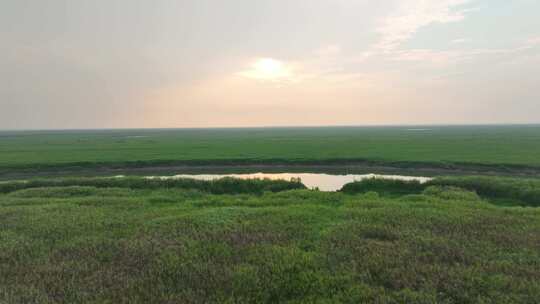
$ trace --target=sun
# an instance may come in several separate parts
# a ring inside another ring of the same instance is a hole
[[[262,58],[255,62],[254,66],[254,69],[262,75],[275,76],[282,74],[284,71],[284,66],[282,62],[271,58]]]
[[[292,73],[290,69],[286,64],[279,60],[271,58],[259,58],[252,63],[250,69],[245,71],[239,74],[245,77],[262,81],[278,82],[282,81],[286,81],[292,77]]]

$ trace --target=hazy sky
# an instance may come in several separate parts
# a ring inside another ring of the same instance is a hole
[[[0,0],[0,129],[158,127],[408,124],[485,123],[540,123],[540,0],[530,0],[190,0]]]

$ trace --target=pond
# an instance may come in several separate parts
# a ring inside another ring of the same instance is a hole
[[[212,180],[226,177],[230,177],[242,179],[262,179],[283,180],[300,179],[305,186],[311,189],[316,188],[322,191],[339,191],[345,184],[366,179],[375,178],[411,181],[418,181],[422,183],[429,182],[432,178],[428,177],[409,176],[399,175],[369,174],[348,174],[344,175],[317,173],[251,173],[249,174],[184,174],[169,176],[152,176],[148,178],[172,179],[187,178],[202,180]]]

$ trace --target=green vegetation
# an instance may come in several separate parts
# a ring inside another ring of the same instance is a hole
[[[501,202],[508,202],[520,205],[526,205],[540,207],[540,180],[536,179],[518,179],[498,177],[457,177],[447,178],[438,178],[429,184],[438,185],[449,185],[471,190],[476,192],[479,194]]]
[[[441,177],[425,183],[371,179],[348,184],[337,194],[308,190],[298,181],[238,180],[229,178],[211,182],[186,179],[171,180],[131,178],[66,178],[0,182],[0,303],[235,303],[239,302],[308,303],[537,303],[540,296],[540,208],[540,181],[535,179],[480,177]],[[521,173],[540,172],[540,126],[487,127],[433,127],[426,131],[416,131],[403,127],[369,128],[331,128],[188,130],[60,131],[54,132],[0,132],[0,176],[19,171],[36,172],[77,167],[86,169],[187,165],[302,164],[350,164],[356,162],[383,166],[501,170],[513,170]]]
[[[247,181],[225,181],[231,188],[223,194],[220,182],[170,181],[129,178],[125,179],[77,179],[3,183],[0,206],[0,303],[288,303],[537,303],[540,295],[540,208],[495,206],[487,199],[509,195],[523,200],[539,185],[532,180],[493,179],[492,188],[487,187],[488,180],[475,178],[442,178],[422,187],[374,181],[348,187],[350,192],[327,193],[303,189],[269,192],[302,187],[297,182]],[[500,192],[498,186],[510,187]]]
[[[496,204],[501,205],[512,205],[540,207],[540,179],[535,179],[496,177],[471,176],[469,177],[438,177],[427,183],[421,184],[415,181],[399,181],[393,180],[371,179],[361,181],[348,184],[343,187],[341,191],[348,194],[363,193],[374,191],[389,196],[393,196],[407,194],[419,194],[429,188],[434,186],[441,187],[452,187],[464,189],[474,192]]]
[[[153,130],[67,131],[0,132],[0,173],[7,170],[24,169],[32,170],[73,167],[96,168],[101,166],[112,167],[129,167],[187,165],[294,164],[342,164],[356,162],[403,167],[425,166],[438,168],[475,166],[480,169],[495,170],[535,168],[536,172],[540,166],[540,125],[524,126],[429,127],[425,130],[418,131],[411,127],[357,127],[313,128]]]
[[[81,186],[101,188],[112,188],[149,189],[171,188],[182,189],[193,189],[215,194],[239,194],[243,193],[260,194],[266,191],[275,192],[296,189],[303,189],[307,188],[299,181],[269,180],[252,179],[246,180],[242,180],[231,178],[223,178],[218,180],[208,181],[204,181],[192,179],[172,179],[129,177],[122,178],[72,178],[50,179],[38,179],[27,181],[20,181],[0,183],[0,193],[7,193],[23,189],[46,187],[58,187]]]
[[[406,181],[387,179],[379,179],[373,178],[351,183],[344,185],[341,191],[349,194],[370,192],[371,191],[390,196],[397,196],[407,194],[414,194],[422,192],[427,186],[417,181]]]

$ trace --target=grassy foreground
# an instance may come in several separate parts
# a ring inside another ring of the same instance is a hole
[[[410,192],[391,191],[396,185],[379,186],[379,193],[358,184],[351,192],[326,193],[302,189],[279,191],[299,187],[297,183],[270,188],[271,181],[246,185],[236,180],[225,194],[215,190],[220,186],[183,182],[173,184],[149,182],[150,186],[132,181],[107,185],[96,179],[87,179],[83,187],[74,180],[7,189],[4,183],[0,202],[0,303],[341,303],[537,303],[540,296],[540,209],[496,206],[474,192],[441,183],[412,191],[409,185],[397,185]]]
[[[213,129],[66,131],[34,131],[0,132],[0,173],[4,170],[26,169],[31,170],[62,168],[73,166],[92,168],[101,166],[120,167],[164,166],[187,164],[219,165],[226,164],[326,164],[364,162],[402,167],[426,166],[430,167],[463,166],[489,166],[497,168],[511,166],[540,168],[540,125],[525,126],[517,126],[391,127],[280,128],[258,129]]]

